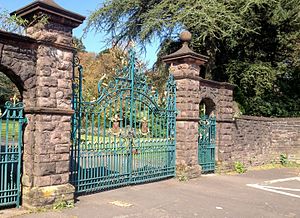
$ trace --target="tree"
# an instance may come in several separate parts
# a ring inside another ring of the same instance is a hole
[[[15,85],[4,73],[0,72],[0,109],[5,103],[5,102],[10,100],[14,95],[15,94],[17,94],[17,96],[20,100],[20,96],[18,88]]]
[[[8,11],[7,10],[3,10],[1,11],[0,12],[0,30],[6,31],[9,32],[13,32],[21,34],[25,30],[21,27],[28,24],[28,21],[17,16],[16,15],[10,16]]]
[[[15,33],[22,35],[26,33],[25,32],[26,27],[30,26],[34,23],[36,28],[43,28],[48,22],[48,16],[44,14],[35,15],[32,17],[32,21],[29,22],[27,19],[24,19],[16,15],[10,15],[8,11],[4,9],[3,9],[1,10],[0,11],[0,30]]]
[[[225,66],[225,72],[231,82],[237,85],[236,94],[236,100],[242,105],[242,109],[248,114],[254,115],[275,116],[300,116],[300,99],[299,74],[300,66],[299,59],[300,16],[299,18],[300,0],[285,1],[287,0],[277,0],[275,1],[262,1],[261,4],[253,2],[247,7],[247,10],[241,12],[241,18],[248,27],[255,29],[255,32],[251,32],[242,36],[236,35],[237,44],[233,45],[226,49],[226,53],[218,60],[224,60],[217,63],[219,71],[222,66]]]
[[[299,39],[300,21],[300,0],[193,0],[189,1],[183,0],[108,0],[98,9],[93,12],[89,18],[86,31],[92,29],[99,31],[105,30],[117,42],[122,42],[130,40],[134,40],[143,45],[157,38],[162,42],[160,56],[170,53],[178,48],[179,40],[175,37],[183,29],[189,30],[193,35],[191,46],[195,51],[209,56],[210,60],[206,68],[208,78],[220,81],[228,81],[237,85],[235,97],[244,113],[251,115],[278,116],[295,116],[300,115],[299,72],[300,67],[299,58],[300,43]]]
[[[75,49],[76,47],[77,52],[86,52],[86,48],[83,43],[81,38],[78,38],[74,36],[73,39],[73,45]]]
[[[97,99],[98,95],[98,87],[97,85],[99,80],[106,74],[104,82],[108,83],[115,76],[116,70],[123,68],[124,63],[123,63],[126,58],[126,55],[123,50],[118,47],[113,48],[107,49],[98,54],[89,52],[84,52],[78,53],[78,55],[80,62],[84,69],[83,74],[83,94],[85,100],[89,101]]]

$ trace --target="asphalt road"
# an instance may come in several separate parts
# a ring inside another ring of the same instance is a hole
[[[300,169],[271,169],[273,170],[251,171],[241,175],[218,175],[206,176],[186,182],[180,182],[174,179],[149,184],[127,187],[86,196],[79,197],[74,209],[68,209],[58,212],[52,212],[22,215],[21,218],[46,218],[50,217],[63,218],[101,218],[111,217],[122,218],[141,217],[146,218],[161,217],[165,218],[196,217],[243,217],[247,218],[270,217],[274,218],[279,217],[300,217]]]

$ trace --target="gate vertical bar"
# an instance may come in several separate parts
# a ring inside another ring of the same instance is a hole
[[[71,173],[70,175],[70,179],[72,184],[75,185],[76,189],[80,186],[78,184],[80,176],[80,159],[79,152],[80,154],[81,134],[81,121],[82,111],[81,107],[82,103],[82,77],[83,69],[81,65],[80,64],[79,58],[75,55],[74,54],[73,67],[73,82],[72,86],[73,90],[72,97],[72,108],[74,111],[74,113],[72,117],[72,135],[71,133],[72,141],[71,155],[70,168]]]
[[[152,181],[166,178],[173,177],[175,173],[175,160],[174,156],[175,152],[176,120],[176,87],[173,76],[167,85],[168,97],[167,102],[160,100],[158,92],[154,90],[151,84],[147,84],[147,79],[145,73],[139,70],[139,64],[136,64],[135,51],[131,48],[128,53],[126,64],[120,70],[116,70],[114,78],[106,77],[106,73],[102,76],[98,83],[98,89],[97,98],[92,101],[84,101],[82,97],[82,68],[79,68],[79,77],[77,90],[78,96],[75,109],[76,111],[76,136],[74,136],[73,144],[76,148],[77,162],[76,169],[70,169],[74,171],[76,193],[83,193],[103,190],[115,187]],[[97,132],[95,125],[96,119],[92,118],[97,114],[98,118]]]
[[[26,119],[23,118],[23,110],[20,110],[18,116],[19,120],[18,133],[18,159],[17,176],[17,188],[18,192],[17,197],[17,207],[21,206],[20,205],[21,185],[21,162],[23,142],[23,125],[25,121],[26,123]]]
[[[81,142],[81,125],[82,107],[82,79],[83,69],[81,65],[78,66],[79,79],[78,96],[79,94],[78,101],[78,116],[77,114],[78,120],[78,125],[77,138],[76,142],[78,143],[76,144],[77,150],[77,176],[76,187],[80,188],[79,180],[81,177],[80,172],[81,174],[80,168],[80,164],[81,160],[80,156]]]
[[[72,145],[70,152],[70,170],[71,174],[70,175],[70,179],[71,183],[74,183],[75,179],[75,174],[77,173],[72,170],[76,168],[76,146],[74,146],[76,143],[76,137],[78,129],[78,120],[77,115],[78,109],[77,111],[78,103],[78,86],[77,82],[78,77],[76,77],[76,72],[78,59],[75,53],[73,55],[73,63],[72,82],[72,108],[74,111],[74,113],[72,117],[72,121],[71,125],[72,131],[71,133]]]
[[[170,74],[169,77],[167,84],[167,130],[168,150],[168,171],[173,167],[172,171],[175,177],[176,172],[175,168],[176,156],[176,148],[175,150],[176,144],[176,130],[175,132],[176,126],[176,83],[172,74]]]
[[[20,205],[21,184],[20,177],[21,179],[22,148],[22,139],[24,119],[23,114],[23,102],[16,102],[17,98],[15,97],[13,102],[5,102],[5,110],[3,115],[0,110],[0,207],[3,206],[16,205],[18,208]]]
[[[199,126],[199,132],[198,153],[198,159],[199,163],[202,167],[202,172],[205,173],[214,172],[215,170],[215,153],[216,131],[216,117],[214,116],[210,116],[204,115],[200,117]]]
[[[133,129],[133,116],[134,98],[134,89],[135,71],[135,53],[133,49],[131,50],[130,51],[130,82],[131,86],[130,91],[130,131],[133,131],[130,133],[134,134]],[[133,143],[133,135],[131,136],[129,140],[129,170],[130,174],[129,177],[130,183],[132,180],[132,172],[133,166],[132,168],[133,159],[132,155]]]

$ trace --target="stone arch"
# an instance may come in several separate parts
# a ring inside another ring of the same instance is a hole
[[[201,102],[200,100],[199,109],[200,115],[215,116],[216,114],[216,103],[214,102],[212,98],[206,97],[204,98],[202,98]]]
[[[24,83],[19,75],[15,73],[14,70],[11,69],[0,64],[0,73],[3,73],[17,88],[19,92],[20,96],[20,100],[24,99],[23,98],[24,84]]]
[[[37,53],[38,45],[37,41],[31,38],[24,36],[17,35],[17,34],[0,31],[0,71],[4,73],[17,87],[20,93],[21,99],[25,104],[29,105],[33,104],[35,95],[35,87],[39,84],[36,84],[36,75]]]

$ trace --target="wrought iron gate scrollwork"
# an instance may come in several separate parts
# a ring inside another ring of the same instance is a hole
[[[23,103],[18,101],[15,95],[11,102],[9,101],[5,103],[3,114],[0,109],[0,208],[3,206],[16,205],[17,207],[20,205],[21,189],[21,171],[22,157],[23,135],[23,125],[26,121],[23,110]]]
[[[203,174],[204,173],[213,172],[215,171],[215,156],[216,134],[216,118],[213,114],[212,116],[203,115],[200,117],[199,124],[199,128],[198,133],[199,131],[198,144],[198,160],[200,165],[201,165]]]
[[[93,101],[85,101],[82,94],[82,86],[83,68],[79,65],[75,67],[73,78],[73,108],[75,112],[72,121],[72,139],[73,145],[71,151],[71,181],[76,188],[77,193],[96,191],[126,185],[146,182],[175,176],[175,150],[176,128],[176,84],[171,74],[166,84],[165,99],[160,105],[158,92],[147,83],[148,79],[145,74],[138,66],[134,50],[130,49],[128,53],[128,62],[122,69],[117,71],[112,80],[107,81],[105,73],[98,83],[98,97]]]

